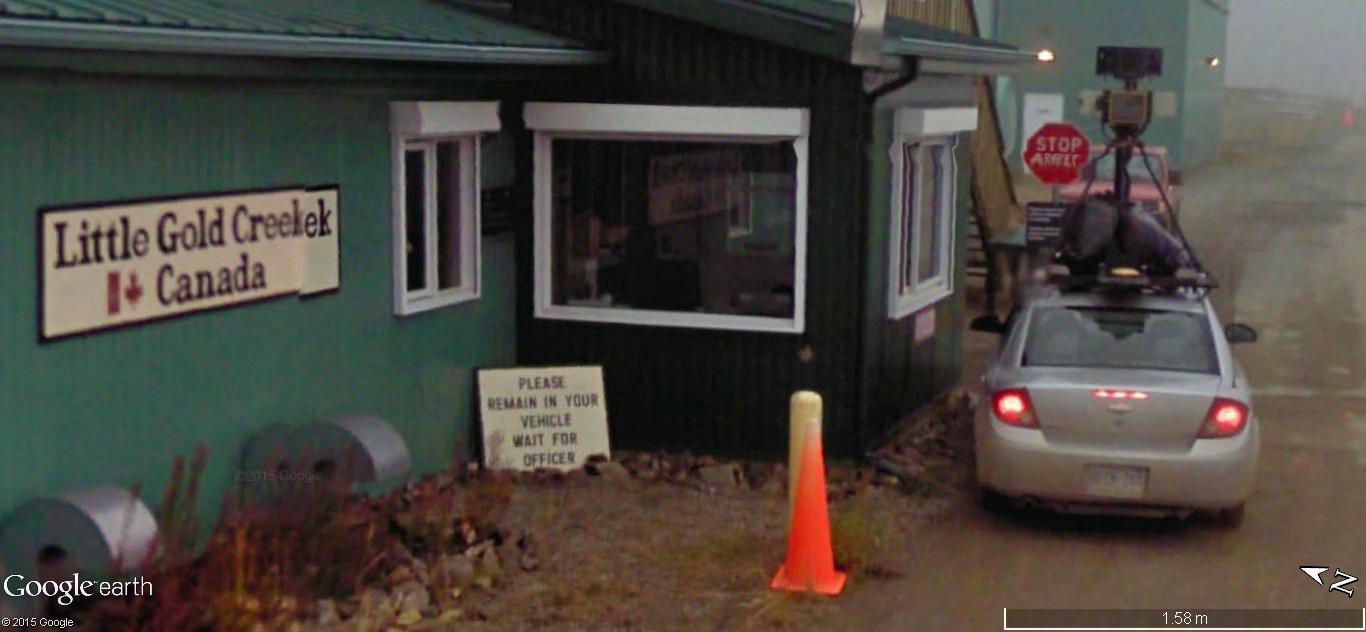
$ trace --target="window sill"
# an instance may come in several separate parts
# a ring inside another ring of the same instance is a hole
[[[946,285],[936,285],[901,297],[890,306],[888,318],[892,320],[900,320],[923,310],[953,295],[953,289]]]
[[[537,319],[613,324],[762,333],[799,334],[804,333],[804,323],[801,317],[790,319],[755,316],[731,315],[699,313],[556,305],[539,305],[535,315]]]
[[[438,294],[416,298],[403,297],[395,305],[395,316],[410,316],[446,307],[474,301],[479,298],[480,294],[477,289],[461,289],[457,290],[451,290]]]

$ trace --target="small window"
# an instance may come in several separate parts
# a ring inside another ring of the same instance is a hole
[[[496,103],[406,103],[394,105],[396,168],[394,180],[395,220],[395,313],[407,315],[475,299],[479,297],[480,166],[480,133],[497,128]]]
[[[953,293],[952,246],[956,199],[955,195],[956,177],[952,137],[941,137],[902,142],[893,156],[895,179],[893,186],[894,198],[889,289],[889,316],[897,319],[916,312]]]
[[[407,313],[475,298],[478,293],[476,270],[477,209],[473,169],[477,138],[473,136],[455,139],[405,142],[402,184],[403,188],[404,248],[406,265],[404,303]]]

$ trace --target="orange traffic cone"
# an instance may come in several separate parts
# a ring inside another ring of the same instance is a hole
[[[1354,127],[1355,119],[1354,109],[1350,106],[1345,109],[1342,118],[1342,127]]]
[[[812,591],[827,595],[835,595],[841,592],[847,579],[846,574],[835,570],[833,556],[819,421],[808,425],[802,444],[802,460],[797,491],[791,519],[786,562],[778,571],[771,583],[771,588],[797,592]]]

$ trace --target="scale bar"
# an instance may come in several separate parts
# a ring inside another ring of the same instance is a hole
[[[1134,631],[1169,630],[1175,628],[1235,631],[1276,630],[1366,631],[1366,609],[1135,609],[1003,609],[1004,631],[1119,630]]]

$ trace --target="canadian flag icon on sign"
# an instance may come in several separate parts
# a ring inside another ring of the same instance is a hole
[[[115,315],[119,313],[120,309],[121,296],[120,285],[120,272],[109,272],[107,276],[107,311],[108,315]]]

